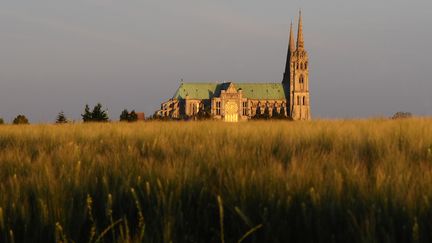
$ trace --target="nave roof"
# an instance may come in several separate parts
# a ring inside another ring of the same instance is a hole
[[[285,91],[287,92],[282,83],[239,83],[233,82],[233,83],[237,90],[242,90],[243,96],[244,98],[253,99],[266,99],[271,100],[286,99]],[[223,83],[182,83],[178,89],[173,97],[175,99],[185,99],[187,95],[189,99],[210,99],[214,97],[219,97],[222,90],[226,90],[231,83],[232,82],[225,82]]]

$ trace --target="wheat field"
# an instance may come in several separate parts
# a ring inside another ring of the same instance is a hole
[[[381,119],[298,122],[276,121],[262,121],[231,124],[211,121],[199,122],[159,122],[91,124],[0,126],[0,242],[423,242],[432,242],[432,118],[414,118],[398,120]]]

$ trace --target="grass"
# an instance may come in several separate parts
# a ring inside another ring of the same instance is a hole
[[[290,122],[252,122],[233,124],[214,122],[155,122],[131,124],[96,124],[0,126],[0,242],[246,242],[432,242],[432,120],[425,118],[400,120],[369,120]]]

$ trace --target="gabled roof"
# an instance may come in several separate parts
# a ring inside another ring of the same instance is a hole
[[[286,90],[282,83],[233,83],[237,90],[241,89],[243,93],[243,98],[254,99],[274,99],[272,100],[281,99],[287,99],[285,94]],[[219,97],[222,90],[226,90],[230,83],[182,83],[178,89],[173,97],[175,99],[185,99],[187,95],[191,99],[210,99],[214,97]]]
[[[217,83],[181,83],[173,98],[178,99],[185,99],[187,95],[188,97],[192,99],[209,99],[214,96],[214,93],[216,89],[219,84]]]

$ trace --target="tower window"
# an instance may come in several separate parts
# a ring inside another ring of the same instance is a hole
[[[302,74],[299,79],[300,86],[300,90],[304,90],[305,89],[304,85],[305,87],[304,82],[304,77]]]
[[[303,96],[303,105],[306,105],[306,98],[307,97]]]
[[[306,62],[305,65],[305,69],[309,68],[308,67],[308,62]]]
[[[297,96],[297,105],[301,105],[300,102],[300,96]]]
[[[303,63],[300,64],[300,69],[303,70]]]
[[[299,83],[302,84],[304,83],[304,77],[302,74],[299,79]]]

